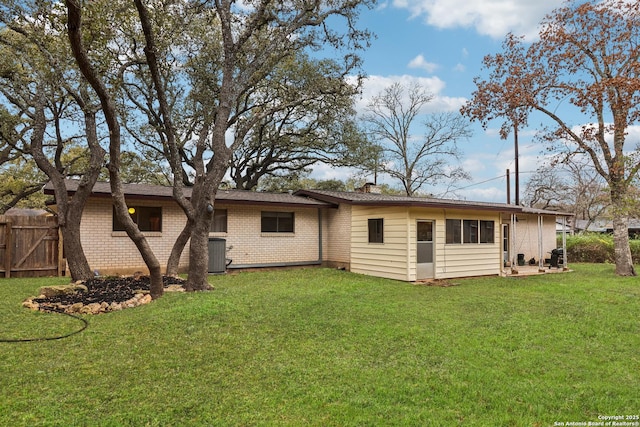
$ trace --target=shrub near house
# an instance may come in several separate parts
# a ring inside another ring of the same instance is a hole
[[[573,262],[602,263],[614,263],[614,249],[613,236],[609,234],[593,233],[584,233],[571,236],[567,236],[567,247],[568,261]],[[640,263],[640,239],[632,239],[630,243],[633,261],[636,264]]]

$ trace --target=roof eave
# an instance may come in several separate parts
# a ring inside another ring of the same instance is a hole
[[[522,212],[521,206],[511,205],[506,205],[496,206],[471,204],[451,203],[444,201],[425,201],[417,199],[413,201],[401,200],[403,201],[385,200],[354,200],[325,194],[317,193],[307,190],[299,190],[293,194],[301,195],[336,204],[344,203],[352,205],[365,206],[405,207],[416,207],[442,209],[483,210],[489,211],[512,212]]]
[[[241,199],[225,198],[224,194],[218,193],[215,199],[215,202],[232,205],[245,205],[279,207],[312,208],[329,208],[336,207],[336,205],[324,203],[322,201],[314,200],[308,204],[303,201],[280,201],[258,200],[245,200]],[[125,192],[125,199],[130,200],[145,200],[168,201],[174,200],[173,195],[143,194]],[[111,198],[111,193],[104,191],[95,191],[95,187],[90,197],[103,198]],[[55,196],[55,191],[51,188],[45,188],[44,194]],[[76,189],[67,189],[68,196],[71,197],[76,193]]]
[[[413,202],[409,201],[398,202],[394,201],[351,201],[350,204],[364,206],[381,206],[431,208],[436,209],[448,209],[471,210],[496,211],[505,212],[513,212],[517,213],[521,212],[520,207],[514,206],[512,207],[507,205],[501,206],[492,206],[469,204],[463,204],[440,202],[431,202],[417,201]]]

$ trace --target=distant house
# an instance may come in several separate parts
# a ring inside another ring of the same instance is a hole
[[[14,207],[7,210],[4,214],[6,216],[18,216],[22,217],[26,216],[30,217],[39,216],[45,216],[50,214],[47,210],[40,209],[18,208]]]
[[[535,259],[537,263],[556,247],[556,219],[566,218],[567,214],[529,209],[514,205],[441,199],[393,196],[367,192],[345,192],[302,190],[292,194],[254,192],[235,190],[218,190],[210,239],[223,239],[232,268],[320,265],[344,268],[354,272],[406,281],[500,274],[506,271],[507,265]],[[97,183],[83,213],[81,228],[83,246],[91,267],[103,273],[128,273],[138,270],[146,270],[141,257],[114,216],[108,183]],[[134,219],[145,234],[161,264],[166,264],[174,241],[186,222],[184,214],[172,198],[172,188],[130,183],[123,188]],[[181,269],[186,269],[188,261],[188,244],[181,260]],[[78,184],[69,180],[68,191],[73,194]],[[52,195],[51,187],[44,190]]]
[[[575,220],[574,230],[576,233],[587,232],[613,234],[613,222],[609,219],[597,219],[592,221],[584,220]],[[628,225],[628,230],[630,238],[638,238],[640,235],[640,219],[630,219]]]

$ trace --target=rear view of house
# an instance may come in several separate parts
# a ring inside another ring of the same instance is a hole
[[[533,258],[539,262],[556,247],[555,226],[557,217],[566,216],[554,212],[533,210],[514,205],[427,198],[392,196],[369,192],[343,192],[312,190],[301,190],[295,193],[268,193],[233,190],[221,190],[217,193],[210,233],[211,239],[221,243],[210,256],[231,260],[230,269],[246,268],[319,265],[344,268],[353,272],[405,281],[503,274],[508,265]],[[103,274],[122,274],[146,270],[143,260],[115,218],[108,183],[97,183],[83,214],[81,229],[83,246],[91,267]],[[166,264],[174,241],[186,223],[186,217],[172,198],[171,187],[136,184],[125,185],[126,198],[132,217],[146,236],[161,264]],[[188,259],[188,245],[181,259],[181,269],[186,270]],[[68,181],[68,192],[75,191],[74,181]]]

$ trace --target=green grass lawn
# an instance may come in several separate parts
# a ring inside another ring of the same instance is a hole
[[[257,425],[372,426],[383,425],[546,426],[562,422],[597,422],[599,416],[640,414],[640,278],[616,278],[611,265],[572,265],[576,272],[523,278],[479,278],[454,280],[452,287],[431,287],[368,277],[325,268],[257,272],[211,277],[215,292],[168,294],[149,305],[123,311],[87,317],[91,325],[83,332],[62,340],[25,343],[0,343],[0,425],[119,426]],[[0,338],[25,338],[69,333],[83,324],[67,316],[26,311],[19,304],[44,284],[64,283],[64,279],[0,279]]]

